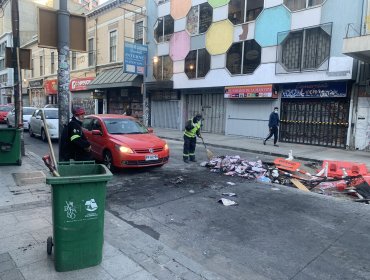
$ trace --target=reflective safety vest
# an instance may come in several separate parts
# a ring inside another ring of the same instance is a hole
[[[191,138],[195,138],[196,137],[196,133],[199,128],[200,130],[201,124],[201,122],[200,121],[194,124],[193,121],[194,120],[190,120],[192,124],[193,128],[189,131],[185,129],[184,135]]]

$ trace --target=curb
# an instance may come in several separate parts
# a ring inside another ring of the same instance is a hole
[[[285,154],[273,152],[269,152],[251,149],[241,148],[232,147],[225,145],[221,145],[217,144],[207,143],[207,146],[218,148],[222,148],[227,149],[238,151],[249,152],[265,155],[279,157],[286,157],[287,155]],[[322,160],[315,159],[301,156],[294,156],[295,159],[306,161],[316,162],[321,164]],[[184,141],[178,138],[174,138],[166,136],[162,136],[158,135],[160,137],[164,139],[181,142]]]

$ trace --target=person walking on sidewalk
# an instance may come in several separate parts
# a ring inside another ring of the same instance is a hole
[[[186,124],[184,134],[184,139],[183,156],[183,160],[185,163],[189,163],[189,160],[193,162],[196,162],[195,156],[196,140],[196,136],[202,138],[200,132],[202,116],[201,114],[196,114],[196,116],[188,121]]]
[[[276,146],[278,147],[277,143],[278,137],[278,129],[280,120],[279,119],[278,111],[278,107],[275,107],[273,112],[270,114],[269,121],[269,125],[268,123],[269,129],[269,134],[265,140],[264,138],[263,144],[266,145],[266,141],[272,137],[273,135],[274,137],[274,146]]]
[[[73,116],[71,120],[68,125],[68,139],[67,137],[68,146],[69,158],[74,160],[79,161],[91,160],[91,156],[90,154],[91,150],[91,146],[89,142],[85,136],[82,130],[82,122],[84,119],[85,114],[85,110],[81,107],[74,107],[72,110]]]

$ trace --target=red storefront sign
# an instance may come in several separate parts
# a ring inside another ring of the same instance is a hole
[[[232,99],[253,98],[278,98],[278,96],[277,91],[274,90],[272,84],[266,84],[268,85],[264,85],[242,86],[237,86],[225,87],[224,98]]]
[[[74,79],[70,81],[70,87],[69,85],[70,91],[84,91],[88,90],[87,87],[95,78],[93,77],[90,77],[86,78]]]
[[[57,79],[52,79],[54,80],[45,80],[44,83],[44,89],[46,94],[50,94],[50,95],[59,93],[58,92],[58,84]]]

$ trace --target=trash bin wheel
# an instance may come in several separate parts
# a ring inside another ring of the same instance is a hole
[[[50,235],[47,239],[47,254],[50,255],[51,255],[52,251],[52,245],[53,247],[52,238]]]

